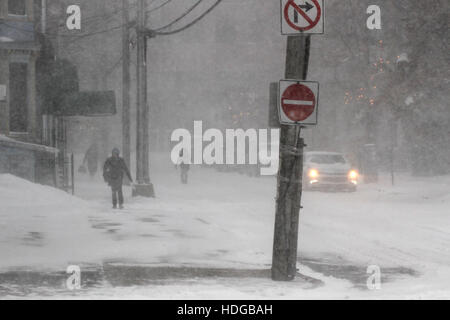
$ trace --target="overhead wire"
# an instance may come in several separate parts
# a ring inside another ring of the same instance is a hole
[[[178,29],[170,31],[155,31],[153,32],[157,35],[172,35],[183,31],[189,28],[194,25],[200,21],[206,16],[219,5],[222,0],[216,0],[216,2],[208,9],[195,19],[186,25]]]
[[[165,6],[171,2],[173,0],[166,0],[165,2],[158,6],[154,8],[147,11],[146,12],[147,16],[148,15],[153,12]]]
[[[198,7],[203,0],[199,0],[185,12],[177,18],[170,23],[154,30],[151,30],[157,35],[170,35],[178,33],[187,29],[203,19],[207,15],[214,9],[215,9],[222,0],[218,0],[208,9],[195,19],[186,25],[178,29],[169,31],[160,31],[170,27],[180,21],[190,13],[197,7]],[[56,37],[73,38],[74,41],[95,35],[101,34],[113,31],[119,29],[123,28],[126,24],[122,24],[105,29],[89,32],[90,33],[72,35],[74,34],[60,34],[45,33],[45,35],[52,37]],[[9,24],[5,22],[0,22],[2,24],[10,28],[19,30],[24,32],[35,33],[35,30],[31,30],[25,29]],[[167,0],[160,5],[150,10],[146,11],[147,14],[155,11],[161,8],[171,2],[173,0]],[[122,11],[124,9],[119,9],[109,13],[109,18]],[[92,16],[88,18],[91,19],[107,16],[103,14],[103,15]],[[131,27],[133,23],[129,23],[128,26]]]
[[[159,28],[158,28],[153,31],[160,31],[169,27],[170,27],[182,19],[186,16],[202,3],[205,0],[198,0],[194,5],[190,7],[187,11],[174,20],[168,24]]]

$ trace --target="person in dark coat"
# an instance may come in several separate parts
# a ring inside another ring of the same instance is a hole
[[[112,192],[112,200],[113,208],[116,209],[117,207],[117,201],[119,204],[119,208],[123,210],[123,201],[124,203],[122,187],[123,181],[124,172],[132,183],[131,175],[127,166],[123,158],[119,157],[120,152],[116,147],[112,151],[112,156],[106,160],[103,169],[103,175],[105,180],[111,188]]]

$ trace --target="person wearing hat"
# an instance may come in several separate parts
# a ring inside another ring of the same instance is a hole
[[[112,199],[113,209],[116,209],[118,203],[120,209],[123,209],[123,201],[124,203],[122,187],[123,182],[123,178],[124,172],[132,183],[133,181],[131,175],[127,166],[123,158],[120,157],[120,152],[116,147],[112,151],[112,156],[107,159],[103,167],[103,175],[105,182],[107,182],[111,188],[112,192]]]

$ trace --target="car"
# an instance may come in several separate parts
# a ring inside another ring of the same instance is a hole
[[[304,159],[304,165],[303,188],[307,190],[340,190],[353,192],[357,190],[358,181],[359,175],[357,170],[352,168],[351,164],[347,160],[343,154],[337,152],[315,151],[313,152],[306,152]]]

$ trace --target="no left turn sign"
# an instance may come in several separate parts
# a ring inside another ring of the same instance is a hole
[[[322,34],[324,31],[324,11],[323,0],[281,0],[281,32],[283,35],[308,34]]]
[[[297,125],[316,125],[318,117],[318,104],[319,86],[318,82],[289,80],[281,80],[279,85],[280,91],[279,96],[280,98],[279,105],[280,124]]]

